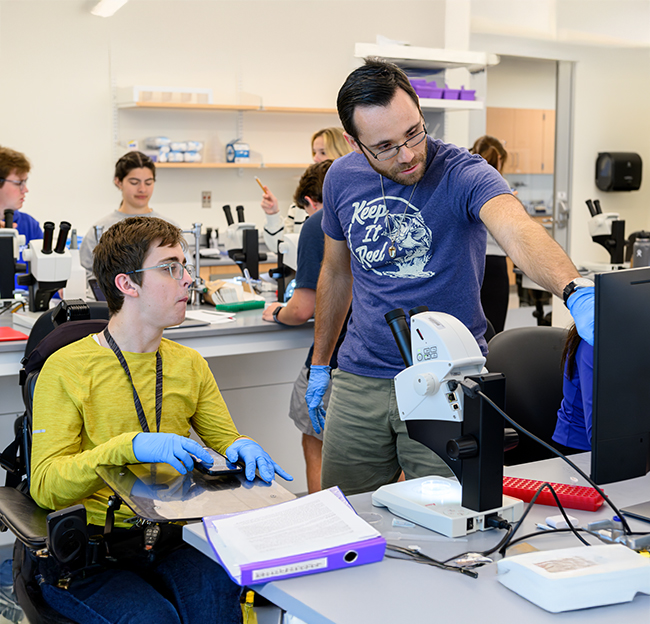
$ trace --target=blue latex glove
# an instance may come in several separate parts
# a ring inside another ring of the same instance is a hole
[[[323,403],[323,398],[329,386],[331,367],[326,365],[311,365],[308,387],[305,395],[305,399],[309,410],[309,416],[315,433],[320,433],[324,430],[326,412]]]
[[[212,465],[213,461],[210,455],[204,450],[202,446],[192,439],[171,433],[140,433],[134,437],[132,445],[135,456],[138,461],[144,463],[154,463],[163,462],[169,464],[182,474],[193,469],[194,463],[190,453],[199,458],[208,465]]]
[[[237,440],[227,448],[225,454],[227,458],[231,463],[236,463],[240,458],[245,464],[245,475],[247,480],[252,481],[255,477],[255,470],[257,469],[262,480],[269,482],[273,481],[276,473],[288,481],[292,481],[293,477],[287,473],[276,463],[272,459],[259,444],[252,440],[246,438],[242,438]]]
[[[567,306],[575,322],[577,331],[581,338],[586,341],[589,345],[593,346],[594,342],[594,329],[595,287],[585,287],[577,290],[567,299]]]

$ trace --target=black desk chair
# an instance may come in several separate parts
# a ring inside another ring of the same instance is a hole
[[[503,372],[506,377],[506,412],[516,422],[549,444],[555,446],[552,437],[557,421],[557,413],[563,397],[563,372],[561,366],[561,357],[568,330],[553,327],[537,326],[509,330],[499,333],[489,342],[486,366],[490,372]],[[504,464],[511,465],[526,463],[554,457],[548,450],[520,433],[519,446],[505,453]]]
[[[15,420],[15,439],[0,456],[0,466],[7,471],[6,485],[0,488],[0,531],[11,530],[17,538],[14,547],[14,589],[18,602],[31,624],[71,624],[70,620],[57,613],[44,602],[35,580],[36,566],[30,553],[53,557],[58,561],[65,561],[85,553],[85,522],[82,527],[72,523],[60,542],[55,542],[51,535],[48,539],[47,518],[50,511],[39,507],[29,495],[33,392],[40,371],[47,357],[60,348],[90,334],[101,331],[107,325],[108,311],[106,304],[94,306],[92,311],[80,312],[79,304],[74,304],[74,313],[65,313],[66,307],[64,302],[55,311],[44,313],[36,322],[27,344],[20,377],[26,411]],[[83,318],[87,320],[71,320]]]

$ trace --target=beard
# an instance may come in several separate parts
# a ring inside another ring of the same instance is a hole
[[[392,181],[405,186],[411,186],[419,182],[422,178],[426,170],[426,165],[428,150],[428,142],[425,138],[424,145],[424,149],[422,153],[416,153],[410,163],[405,165],[395,164],[392,166],[382,167],[383,163],[375,160],[374,158],[370,158],[366,155],[367,161],[371,168],[381,175]],[[412,168],[418,164],[422,165],[418,170],[410,174],[401,173]]]

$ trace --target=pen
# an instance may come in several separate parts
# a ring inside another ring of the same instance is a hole
[[[255,176],[255,179],[258,184],[264,193],[268,192],[267,191],[265,187],[257,176]]]

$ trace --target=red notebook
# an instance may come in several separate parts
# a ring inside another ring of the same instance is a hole
[[[27,340],[29,336],[25,334],[10,327],[0,327],[0,341],[6,341]]]

